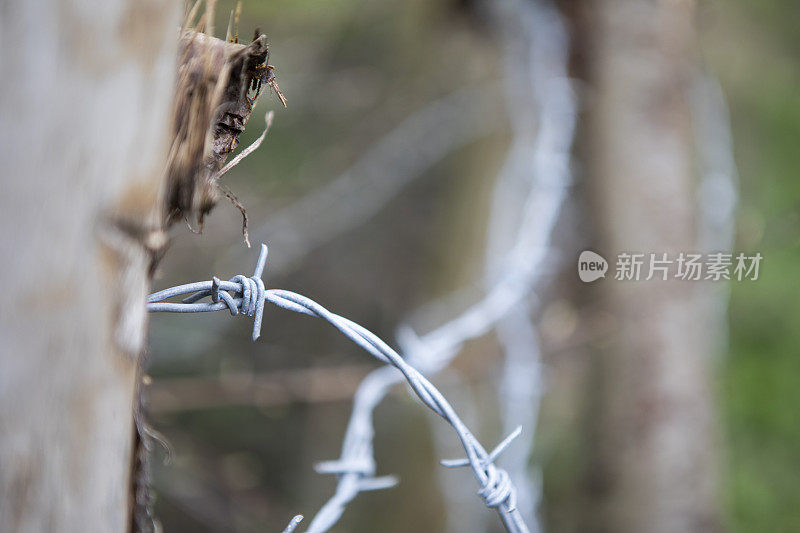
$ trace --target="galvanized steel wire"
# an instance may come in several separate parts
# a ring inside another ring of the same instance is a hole
[[[506,471],[496,466],[494,461],[519,433],[521,428],[516,430],[491,452],[487,452],[461,420],[446,398],[419,372],[393,349],[375,335],[355,322],[330,311],[318,303],[300,294],[280,289],[266,289],[261,277],[266,264],[268,249],[262,244],[257,265],[251,277],[236,276],[225,282],[215,277],[208,281],[191,283],[169,288],[150,295],[147,301],[147,311],[190,313],[229,310],[232,315],[252,316],[254,321],[252,340],[259,338],[264,310],[264,303],[268,302],[287,310],[324,319],[359,346],[379,360],[395,368],[385,367],[382,372],[400,372],[422,402],[448,422],[455,430],[466,453],[465,459],[443,461],[444,466],[453,467],[470,466],[481,487],[479,493],[487,506],[496,509],[507,531],[515,533],[527,533],[527,529],[516,507],[516,490]],[[340,461],[321,465],[321,469],[344,475],[355,472],[361,474],[350,482],[352,495],[360,491],[386,487],[394,484],[394,479],[372,478],[375,464]],[[330,519],[335,523],[342,511],[332,509]],[[320,525],[325,517],[324,508],[314,519]],[[184,295],[189,295],[180,302],[169,302],[165,300]],[[289,527],[293,528],[297,526],[294,519]],[[308,531],[315,527],[313,522]]]

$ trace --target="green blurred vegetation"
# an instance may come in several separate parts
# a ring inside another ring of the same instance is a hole
[[[797,273],[800,262],[800,47],[800,3],[793,0],[719,0],[705,7],[704,48],[711,66],[719,74],[731,108],[736,157],[741,181],[737,250],[760,251],[765,257],[760,278],[756,283],[732,283],[730,312],[730,350],[721,362],[721,397],[724,436],[723,491],[728,529],[733,532],[800,531],[800,416],[797,410],[800,403],[800,284]]]

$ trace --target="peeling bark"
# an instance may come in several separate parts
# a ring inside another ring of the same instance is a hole
[[[266,36],[258,33],[249,45],[224,41],[193,30],[187,30],[180,37],[177,98],[173,118],[173,143],[170,155],[168,171],[166,216],[168,224],[179,219],[196,220],[201,230],[204,218],[216,204],[221,194],[231,198],[232,194],[221,191],[218,185],[218,174],[230,153],[238,146],[239,136],[243,132],[263,88],[267,86],[276,91],[281,101],[286,103],[276,83],[272,65],[267,65],[268,47]]]

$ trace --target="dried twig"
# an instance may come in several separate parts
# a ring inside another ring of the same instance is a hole
[[[274,115],[272,110],[265,115],[265,128],[261,135],[252,143],[238,154],[221,169],[212,176],[212,180],[216,181],[238,164],[245,158],[258,148],[263,141],[271,126]]]

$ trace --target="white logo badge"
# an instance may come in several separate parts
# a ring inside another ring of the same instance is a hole
[[[586,283],[592,282],[600,278],[604,278],[608,268],[608,263],[603,257],[596,253],[588,250],[581,253],[578,260],[578,273],[580,280]]]

